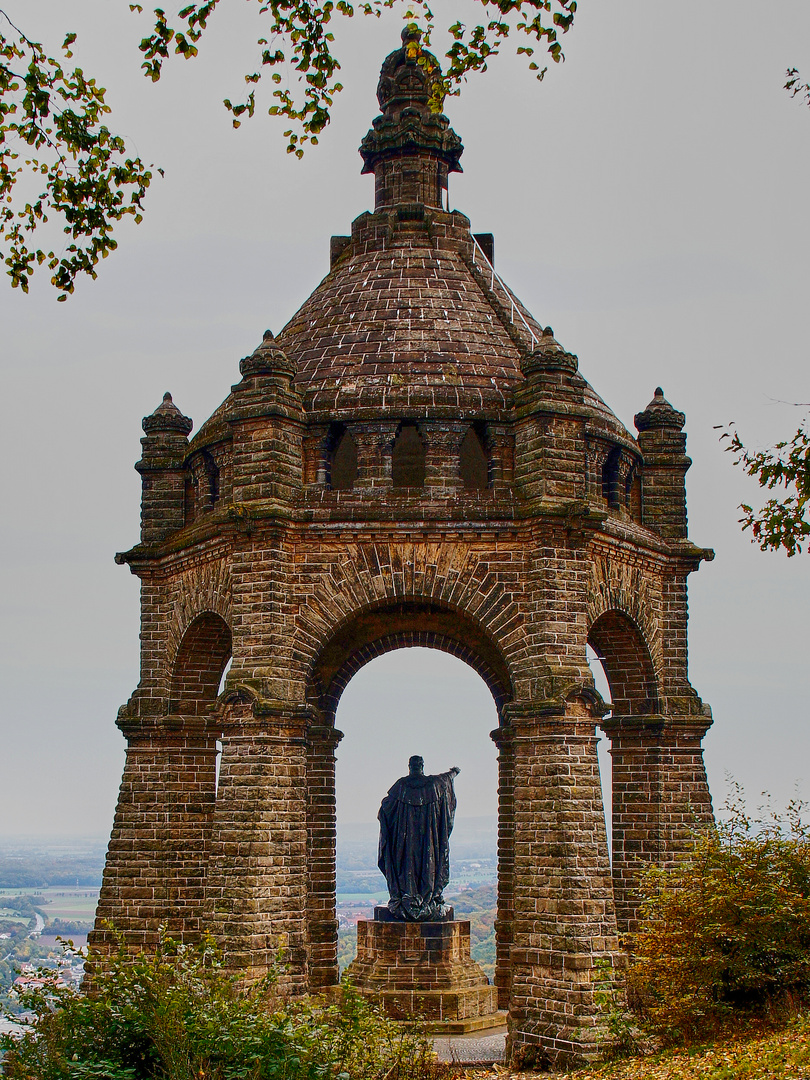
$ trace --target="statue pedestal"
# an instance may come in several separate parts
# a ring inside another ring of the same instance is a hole
[[[357,925],[358,950],[356,958],[346,970],[345,976],[360,993],[380,1003],[388,1016],[401,1020],[421,1019],[433,1026],[450,1027],[462,1022],[462,1031],[504,1023],[503,1014],[497,1014],[497,991],[470,953],[470,921],[414,922],[374,921],[360,920]]]

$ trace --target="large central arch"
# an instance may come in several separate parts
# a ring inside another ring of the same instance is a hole
[[[506,707],[513,698],[513,681],[506,657],[490,633],[471,615],[439,601],[381,601],[361,608],[342,620],[317,654],[310,670],[306,693],[319,721],[309,732],[307,772],[307,862],[309,869],[307,924],[311,986],[328,986],[337,983],[336,854],[335,751],[342,734],[333,726],[340,697],[352,677],[372,659],[401,648],[423,647],[441,650],[464,661],[481,676],[493,695],[500,726],[491,734],[499,746],[498,767],[498,914],[496,922],[496,978],[500,1007],[507,1007],[509,992],[509,956],[511,917],[514,904],[514,865],[513,762],[497,737]]]

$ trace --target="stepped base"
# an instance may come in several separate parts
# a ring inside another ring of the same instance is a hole
[[[418,922],[361,921],[357,923],[358,951],[355,961],[347,968],[345,976],[361,994],[380,1003],[388,1016],[398,1020],[425,1020],[433,1031],[433,1024],[441,1025],[435,1030],[459,1033],[477,1028],[451,1029],[448,1025],[495,1018],[497,1014],[497,991],[478,964],[470,956],[470,921]],[[496,1024],[504,1023],[499,1016]]]

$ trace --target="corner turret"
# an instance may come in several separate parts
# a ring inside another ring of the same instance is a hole
[[[301,398],[294,385],[295,365],[276,341],[271,331],[266,330],[259,348],[240,362],[241,382],[232,387],[232,397],[225,417],[233,433],[233,505],[257,501],[290,502],[301,489],[303,420]]]
[[[193,426],[192,420],[182,414],[174,404],[170,393],[166,392],[162,402],[152,414],[143,418],[142,426],[146,436],[141,439],[142,457],[135,467],[142,476],[141,541],[145,543],[156,542],[184,526],[185,482],[184,461],[188,448],[188,436]]]
[[[683,432],[685,414],[677,410],[665,399],[662,388],[658,386],[652,400],[644,411],[635,415],[634,422],[639,433],[638,440],[643,456],[643,523],[667,539],[687,538],[687,523],[685,475],[691,465],[691,460],[685,453],[686,437]]]

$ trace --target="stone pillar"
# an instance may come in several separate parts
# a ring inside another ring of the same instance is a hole
[[[712,820],[712,806],[703,758],[702,741],[711,719],[701,715],[668,718],[656,716],[611,716],[600,723],[611,740],[613,805],[613,876],[617,923],[620,933],[632,932],[637,924],[638,897],[636,891],[640,875],[649,866],[671,866],[679,854],[686,850],[696,828]]]
[[[323,724],[309,728],[307,743],[307,833],[309,984],[311,989],[338,984],[339,978],[337,955],[338,923],[335,912],[336,900],[336,813],[335,790],[335,749],[344,735],[333,726]]]
[[[506,720],[513,730],[515,830],[514,894],[515,898],[508,1053],[515,1064],[559,1067],[594,1057],[598,1052],[598,1007],[594,998],[593,967],[602,957],[617,965],[620,961],[596,748],[595,719],[585,701],[575,700],[564,705],[516,703],[506,707]]]
[[[545,497],[568,501],[584,499],[586,494],[586,468],[583,393],[584,381],[578,375],[578,357],[565,351],[554,338],[550,328],[546,328],[535,350],[520,361],[525,380],[515,392],[516,425],[515,444],[515,486],[525,499],[533,500]]]
[[[514,480],[515,439],[511,429],[504,424],[488,423],[486,427],[486,447],[489,457],[489,467],[492,489],[498,494],[509,494]]]
[[[197,939],[201,933],[207,853],[215,789],[216,734],[207,718],[171,716],[156,720],[135,720],[122,715],[118,722],[129,743],[96,918],[96,928],[90,936],[91,949],[102,953],[112,946],[113,937],[103,925],[106,921],[132,948],[148,948],[156,943],[159,927],[164,926],[170,935],[185,942]]]
[[[218,792],[213,821],[206,910],[207,922],[223,949],[230,969],[249,982],[263,977],[280,959],[284,966],[279,982],[288,992],[299,993],[307,989],[308,970],[306,942],[307,877],[306,790],[306,711],[258,700],[247,703],[239,690],[229,693],[223,713],[223,745]]]
[[[442,421],[421,424],[419,430],[426,443],[425,487],[431,489],[432,496],[452,495],[463,489],[460,471],[460,447],[469,427],[468,422]]]
[[[326,424],[313,424],[307,426],[306,433],[303,439],[303,456],[304,460],[303,481],[305,487],[313,487],[326,488],[329,472],[330,436],[330,426]]]
[[[398,426],[397,422],[377,422],[360,422],[352,425],[352,432],[357,449],[358,465],[358,473],[354,489],[383,488],[392,488],[392,452]]]

